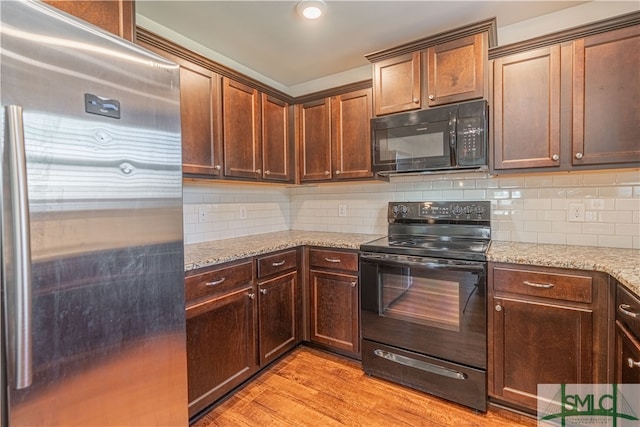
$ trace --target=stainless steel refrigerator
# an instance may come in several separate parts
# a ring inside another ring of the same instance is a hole
[[[183,266],[181,151],[179,100],[179,70],[174,64],[42,3],[0,0],[0,92],[2,240],[2,372],[2,424],[10,426],[176,426],[188,424]]]

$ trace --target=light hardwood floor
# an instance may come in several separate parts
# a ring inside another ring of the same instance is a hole
[[[195,422],[191,427],[238,426],[370,426],[427,426],[431,427],[446,426],[488,426],[494,427],[536,426],[536,420],[493,407],[485,414],[479,414],[472,410],[365,374],[357,362],[312,348],[301,346],[269,368],[248,384]]]

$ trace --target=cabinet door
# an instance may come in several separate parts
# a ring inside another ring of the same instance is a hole
[[[261,164],[260,111],[260,98],[257,90],[248,86],[225,77],[223,81],[223,143],[225,176],[231,177],[257,179],[262,176]]]
[[[299,165],[300,181],[308,181],[329,180],[332,176],[331,151],[330,102],[330,98],[297,105],[297,116],[299,152],[300,156]]]
[[[222,149],[221,120],[220,116],[221,108],[221,76],[207,69],[161,49],[155,45],[138,40],[138,44],[180,65],[180,88],[183,173],[204,176],[219,176],[221,172]]]
[[[221,141],[219,117],[220,109],[220,76],[199,66],[181,61],[180,71],[182,138],[183,170],[184,174],[192,174],[214,176],[220,175],[221,169]]]
[[[415,52],[374,63],[373,68],[373,79],[375,114],[382,115],[418,109],[420,108],[421,104],[420,98],[421,94],[421,75],[420,52]]]
[[[45,0],[45,2],[61,10],[77,17],[130,41],[135,41],[135,14],[134,1],[126,0],[76,0],[72,1],[66,0]]]
[[[573,132],[572,161],[573,165],[598,165],[640,162],[640,148],[638,132],[640,126],[640,24],[630,27],[588,37],[574,41],[573,94]]]
[[[310,341],[324,345],[341,352],[354,356],[359,356],[360,350],[358,295],[358,277],[354,275],[340,274],[315,270],[311,270],[309,275],[310,279],[310,302],[311,306],[310,313]]]
[[[493,91],[493,169],[510,169],[560,166],[560,45],[554,45],[536,50],[495,59],[493,65],[494,78]]]
[[[289,141],[289,104],[285,102],[262,93],[262,160],[263,179],[279,181],[289,181],[292,179],[291,170],[291,151]]]
[[[615,379],[615,384],[640,384],[640,342],[621,322],[616,321],[616,356]]]
[[[256,303],[253,287],[249,286],[188,307],[186,312],[189,415],[192,416],[243,382],[257,370],[255,317]]]
[[[332,151],[333,155],[334,175],[335,179],[364,178],[372,176],[372,170],[370,122],[372,112],[371,89],[364,89],[353,92],[336,96],[331,99]]]
[[[259,343],[260,365],[264,366],[277,358],[295,345],[300,334],[297,315],[298,283],[298,273],[295,271],[261,283],[258,285],[259,293]]]
[[[488,37],[487,33],[479,33],[428,48],[426,54],[428,66],[428,74],[426,90],[426,96],[429,107],[484,97],[485,74],[484,70],[486,62]]]
[[[583,383],[597,383],[593,368],[593,316],[590,310],[566,307],[523,300],[503,298],[493,298],[492,310],[493,326],[490,330],[490,360],[493,359],[493,371],[489,383],[489,391],[490,395],[513,402],[533,411],[537,409],[537,384]]]

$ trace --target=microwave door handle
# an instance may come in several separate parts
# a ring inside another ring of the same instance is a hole
[[[456,142],[457,138],[457,117],[453,112],[449,112],[449,126],[450,144],[450,148],[452,156],[452,160],[457,158],[457,146]]]

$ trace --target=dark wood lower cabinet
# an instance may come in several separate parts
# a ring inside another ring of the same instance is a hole
[[[253,286],[249,285],[235,291],[215,297],[196,305],[187,308],[187,351],[189,415],[192,416],[249,378],[258,368],[255,347],[255,292]]]
[[[259,284],[259,341],[260,365],[264,366],[294,347],[300,339],[300,334],[298,302],[299,295],[298,286],[298,272],[294,271]]]
[[[359,356],[360,349],[358,293],[358,279],[356,275],[310,270],[310,302],[311,306],[310,315],[310,341],[353,356]]]
[[[640,384],[640,298],[632,294],[616,281],[616,309],[615,334],[616,340],[615,351],[616,355],[615,360],[615,383],[620,384]]]
[[[517,265],[490,263],[489,274],[489,395],[492,399],[534,413],[538,403],[537,388],[539,384],[577,384],[608,383],[612,381],[610,352],[612,344],[609,331],[609,307],[611,296],[607,274]]]

